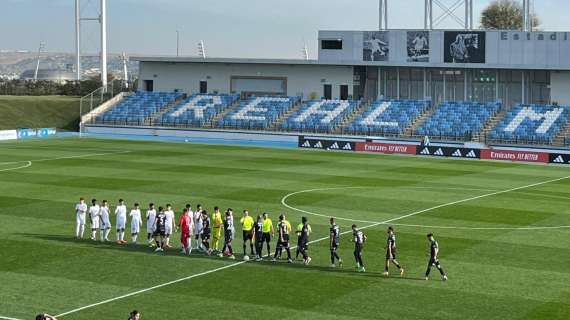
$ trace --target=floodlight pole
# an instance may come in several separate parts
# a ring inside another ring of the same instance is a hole
[[[388,0],[379,0],[379,30],[384,30],[388,29],[388,13],[387,15],[388,7]]]
[[[101,0],[101,13],[100,17],[101,31],[101,77],[102,87],[104,91],[106,91],[107,83],[107,26],[106,22],[107,18],[107,7],[106,9],[107,0]]]
[[[76,80],[79,81],[82,79],[81,63],[80,40],[80,32],[81,26],[80,28],[81,21],[80,23],[81,18],[80,13],[80,0],[75,0],[75,34],[76,68]]]

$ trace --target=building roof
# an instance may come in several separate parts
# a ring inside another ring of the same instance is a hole
[[[132,56],[128,59],[135,61],[144,62],[159,62],[182,63],[220,63],[243,64],[278,64],[301,65],[345,65],[341,61],[335,62],[325,62],[317,60],[291,59],[275,59],[253,58],[223,58],[219,57],[207,58],[188,56]],[[346,64],[354,65],[354,62],[348,62],[347,60]]]

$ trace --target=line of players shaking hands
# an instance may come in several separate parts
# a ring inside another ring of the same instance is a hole
[[[233,211],[230,207],[222,214],[217,206],[211,216],[199,204],[193,213],[190,203],[186,205],[181,216],[175,225],[175,214],[170,204],[156,209],[152,202],[146,212],[147,242],[152,247],[156,247],[155,252],[162,252],[167,248],[171,248],[170,239],[174,232],[180,231],[181,235],[180,240],[183,254],[189,255],[194,248],[206,254],[235,259],[232,242],[235,238],[235,231]],[[312,230],[306,217],[302,217],[301,223],[297,227],[295,231],[298,237],[297,245],[291,248],[290,241],[291,225],[284,214],[279,215],[276,231],[268,214],[264,213],[255,220],[249,214],[248,210],[244,210],[240,222],[242,228],[244,261],[251,259],[247,254],[247,243],[249,242],[251,256],[257,261],[263,261],[263,245],[267,246],[267,255],[274,262],[286,252],[288,264],[293,262],[291,249],[296,249],[296,260],[301,255],[305,266],[312,262],[308,252],[309,238]],[[91,228],[91,239],[97,242],[97,232],[100,231],[100,242],[110,241],[108,237],[111,229],[109,202],[103,200],[100,206],[95,198],[88,208],[83,197],[76,206],[76,238],[81,239],[84,233],[86,218],[88,216]],[[384,275],[388,276],[390,263],[395,265],[403,277],[404,270],[396,259],[396,239],[394,229],[390,226],[387,231],[386,256]],[[337,253],[340,243],[341,231],[334,218],[330,218],[330,253],[331,267],[342,266],[343,262]],[[128,244],[124,236],[127,223],[127,208],[123,199],[120,199],[114,211],[116,218],[116,240],[119,245]],[[359,272],[365,272],[362,251],[367,238],[354,223],[351,229],[356,267]],[[427,281],[432,265],[437,268],[444,281],[448,278],[438,260],[439,246],[430,232],[427,236],[430,246],[430,258],[425,275]],[[140,206],[136,202],[128,215],[131,221],[131,242],[136,244],[143,222]],[[277,234],[276,251],[271,255],[271,240]],[[223,246],[221,250],[217,249],[223,239]],[[192,238],[196,240],[192,247]]]

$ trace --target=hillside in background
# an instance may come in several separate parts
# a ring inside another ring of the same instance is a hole
[[[14,74],[18,75],[27,70],[31,70],[36,68],[37,60],[37,53],[29,52],[14,52],[0,51],[0,75]],[[50,69],[67,70],[69,66],[75,66],[75,55],[68,53],[42,53],[40,60],[40,69]],[[120,56],[116,54],[109,54],[108,63],[109,72],[115,74],[121,74],[122,70],[122,62]],[[82,59],[82,67],[84,71],[95,68],[99,68],[100,58],[97,56],[84,56]],[[132,74],[138,74],[138,63],[131,61],[129,64],[129,72]]]
[[[77,131],[79,120],[79,97],[50,96],[0,96],[0,129],[31,128],[53,127],[65,130]]]

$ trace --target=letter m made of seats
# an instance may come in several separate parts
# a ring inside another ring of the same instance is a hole
[[[514,132],[521,124],[527,118],[533,121],[543,121],[540,126],[536,129],[536,133],[542,134],[546,133],[560,116],[564,110],[563,108],[555,108],[544,113],[540,113],[536,112],[533,108],[529,107],[524,107],[513,119],[505,129],[504,132]]]

